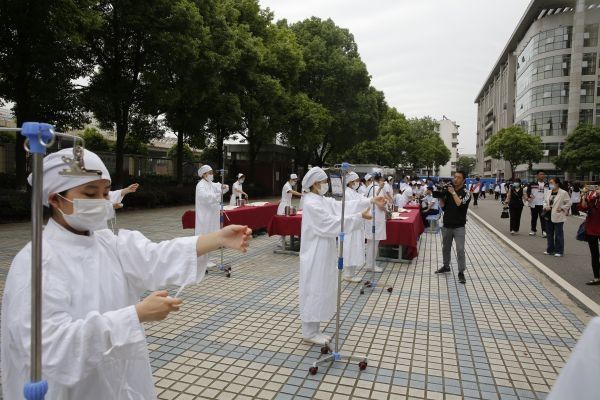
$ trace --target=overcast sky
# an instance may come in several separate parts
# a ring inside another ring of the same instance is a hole
[[[431,116],[438,119],[445,115],[459,124],[459,151],[463,154],[475,153],[476,133],[476,107],[474,100],[530,1],[528,0],[279,0],[260,0],[262,7],[269,7],[275,14],[275,18],[294,22],[314,16],[324,19],[331,18],[338,26],[349,29],[358,45],[359,51],[372,77],[373,86],[384,92],[388,103],[409,117]]]

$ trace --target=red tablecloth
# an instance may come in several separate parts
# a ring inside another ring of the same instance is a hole
[[[271,219],[268,228],[268,232],[269,236],[277,235],[284,236],[300,236],[301,232],[301,227],[302,217],[300,213],[294,216],[276,215]]]
[[[416,210],[420,209],[420,205],[410,204],[408,205],[406,205],[402,208],[407,209],[418,209]]]
[[[270,203],[263,206],[244,206],[231,210],[225,210],[224,226],[234,224],[245,225],[254,230],[263,228],[267,228],[271,220],[277,211],[278,205]],[[182,217],[182,221],[183,229],[191,229],[195,228],[195,210],[187,210]]]
[[[387,220],[386,231],[387,239],[379,243],[383,245],[398,245],[406,247],[406,255],[408,259],[412,259],[418,256],[418,249],[417,240],[424,230],[424,226],[418,210],[411,209],[409,212],[400,214],[404,217],[409,217],[405,220]],[[275,215],[272,219],[269,225],[268,230],[269,235],[296,236],[300,236],[301,232],[301,215],[297,215],[292,217]]]
[[[414,209],[408,209],[411,211],[399,214],[404,217],[409,217],[405,220],[397,220],[391,219],[387,221],[386,233],[387,240],[379,242],[382,245],[400,245],[406,247],[406,255],[408,259],[412,259],[418,256],[418,248],[417,241],[419,237],[424,231],[424,226],[419,211]]]

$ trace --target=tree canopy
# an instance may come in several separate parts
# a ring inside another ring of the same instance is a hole
[[[587,173],[600,171],[600,127],[589,125],[580,125],[567,137],[562,151],[555,161],[556,165],[560,168],[572,172]]]
[[[484,155],[499,159],[503,159],[510,163],[511,171],[513,174],[515,169],[519,164],[529,164],[530,168],[532,164],[540,161],[543,155],[540,136],[530,135],[519,126],[515,125],[502,129],[491,137],[485,148]]]

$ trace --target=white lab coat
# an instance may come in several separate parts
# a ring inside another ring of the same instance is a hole
[[[383,195],[384,193],[389,195],[389,196],[393,197],[394,193],[393,192],[393,188],[392,184],[391,184],[386,181],[384,184],[384,186],[382,194]]]
[[[379,207],[375,206],[375,214],[374,218],[375,222],[375,240],[386,240],[386,224],[385,211],[380,209]],[[365,237],[368,239],[373,239],[372,229],[373,219],[369,220],[364,220],[364,227]],[[383,190],[379,194],[379,187],[375,185],[375,190],[372,189],[373,185],[369,185],[367,192],[369,198],[371,198],[375,195],[383,196]],[[373,208],[371,205],[371,214]]]
[[[343,255],[344,257],[344,266],[362,266],[365,262],[365,236],[363,226],[359,226],[359,229],[351,230],[345,228],[344,251]],[[360,200],[366,198],[356,191],[348,187],[345,190],[346,201]]]
[[[358,193],[365,197],[367,197],[367,186],[361,183],[358,189]]]
[[[598,399],[598,378],[600,375],[600,342],[598,339],[600,336],[600,318],[594,317],[584,331],[569,358],[560,373],[547,399],[552,400],[574,399],[581,400],[593,400]]]
[[[206,179],[201,179],[198,183],[196,187],[195,216],[195,235],[207,234],[216,231],[220,229],[220,219],[221,183],[208,182]],[[225,185],[224,192],[225,194],[228,190],[227,184]]]
[[[301,233],[299,293],[300,315],[302,322],[316,322],[327,321],[334,315],[336,308],[337,284],[337,249],[336,238],[340,232],[341,202],[312,193],[305,193]],[[362,226],[362,211],[370,205],[369,199],[363,198],[359,200],[346,201],[344,231],[354,231]]]
[[[280,201],[277,212],[277,215],[284,215],[285,213],[285,207],[287,206],[291,206],[292,204],[292,199],[293,195],[292,193],[293,189],[291,184],[288,182],[286,182],[282,189],[281,201]]]
[[[230,199],[230,205],[234,206],[237,205],[237,201],[236,203],[237,198],[242,198],[242,194],[237,192],[238,191],[243,191],[242,185],[243,184],[238,181],[237,181],[233,183],[232,188],[232,193]]]
[[[156,399],[144,329],[138,318],[135,307],[145,291],[159,289],[171,284],[179,285],[200,282],[205,275],[206,256],[197,257],[196,248],[197,237],[184,237],[155,244],[136,231],[121,230],[117,235],[107,229],[85,236],[73,234],[51,219],[43,232],[43,255],[42,372],[50,387],[45,400],[84,399],[88,400],[123,399]],[[2,303],[1,344],[2,391],[5,399],[23,399],[23,385],[29,380],[31,261],[31,242],[14,257],[7,279]]]
[[[109,201],[113,204],[120,204],[122,201],[124,197],[124,195],[122,195],[122,188],[121,190],[111,191],[109,191]]]

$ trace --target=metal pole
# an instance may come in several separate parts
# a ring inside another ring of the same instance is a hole
[[[346,177],[348,166],[348,164],[344,163],[341,168],[342,188],[342,197],[341,218],[340,239],[340,243],[338,257],[338,275],[337,306],[336,318],[335,349],[335,355],[339,354],[339,338],[340,316],[341,292],[342,270],[343,272],[343,250],[345,234],[344,231],[345,205],[345,195]]]
[[[43,154],[35,153],[33,159],[31,212],[32,224],[32,242],[31,289],[31,365],[30,378],[33,383],[41,380],[42,368],[41,358],[42,352],[41,344],[42,340],[41,334],[42,304],[42,270],[41,266],[42,258],[42,225],[43,221],[42,196],[43,162]]]

